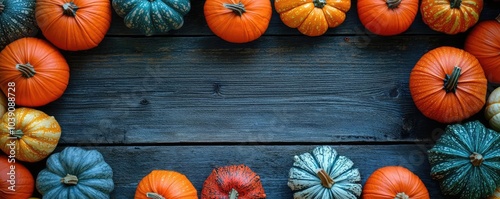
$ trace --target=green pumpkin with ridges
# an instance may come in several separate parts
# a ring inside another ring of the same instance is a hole
[[[190,0],[113,0],[112,5],[117,14],[124,19],[125,25],[129,28],[138,30],[147,36],[159,33],[165,33],[171,30],[176,30],[181,28],[184,23],[184,16],[191,10]]]
[[[472,121],[464,124],[456,124],[447,126],[443,135],[437,141],[434,147],[428,151],[428,156],[431,167],[431,177],[439,181],[442,193],[446,195],[450,195],[462,199],[480,199],[485,198],[494,192],[495,188],[500,185],[500,134],[486,127],[478,121]]]
[[[5,46],[14,41],[21,38],[34,36],[38,33],[38,29],[34,14],[35,6],[35,0],[0,0],[0,49],[3,49]]]

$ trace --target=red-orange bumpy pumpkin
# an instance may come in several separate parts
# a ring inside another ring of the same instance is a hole
[[[0,53],[0,87],[6,96],[11,97],[15,96],[15,102],[17,105],[30,107],[43,106],[61,97],[67,87],[69,80],[69,67],[65,59],[58,50],[47,42],[43,40],[35,38],[22,38],[11,43],[4,49]]]
[[[371,32],[378,35],[388,36],[400,34],[408,29],[413,22],[418,11],[419,0],[358,0],[357,7],[359,18],[363,25]]]
[[[230,199],[263,199],[267,197],[265,193],[259,176],[254,172],[246,165],[228,165],[230,166],[219,167],[213,170],[204,183],[201,195],[201,199],[219,199],[223,198]]]
[[[204,7],[204,15],[207,23],[212,32],[219,37],[229,42],[236,43],[246,43],[257,39],[267,30],[272,14],[272,8],[269,0],[206,0]]]
[[[37,23],[45,37],[58,48],[71,51],[84,50],[96,47],[102,41],[110,26],[111,22],[111,1],[109,0],[37,0],[36,4],[35,15]]]
[[[472,55],[464,50],[453,47],[443,46],[432,50],[423,55],[413,68],[410,74],[409,85],[410,92],[414,102],[418,109],[427,117],[442,123],[452,123],[459,122],[479,112],[485,104],[486,100],[487,86],[487,81],[481,66],[476,58]]]

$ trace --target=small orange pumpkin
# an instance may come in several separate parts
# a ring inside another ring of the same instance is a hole
[[[219,167],[213,170],[204,183],[201,195],[201,199],[218,199],[222,198],[235,199],[263,199],[267,197],[265,193],[259,176],[251,170],[248,166],[244,165],[231,165],[229,166]]]
[[[351,0],[275,0],[274,6],[282,21],[286,25],[291,28],[296,28],[303,34],[309,36],[319,36],[324,34],[328,29],[337,27],[345,21],[346,13],[351,7]]]
[[[27,199],[31,196],[34,191],[35,187],[35,182],[34,178],[30,172],[25,166],[18,162],[14,160],[3,155],[0,155],[0,199]]]
[[[378,169],[370,175],[365,184],[363,190],[362,199],[430,199],[428,191],[424,184],[419,177],[412,172],[406,168],[399,166],[386,166]]]
[[[85,50],[96,47],[104,38],[111,24],[111,0],[37,0],[36,4],[35,15],[38,26],[45,37],[53,44],[60,49],[72,51]]]
[[[204,7],[204,15],[207,23],[212,32],[219,37],[229,42],[236,43],[246,43],[257,39],[267,30],[272,14],[272,8],[269,0],[206,0]]]
[[[477,59],[472,55],[464,50],[453,47],[443,46],[432,50],[424,54],[415,65],[410,74],[409,85],[410,93],[417,108],[427,117],[442,123],[453,123],[462,121],[479,112],[485,106],[487,90],[487,81],[482,68]]]
[[[479,19],[481,12],[483,8],[483,0],[422,0],[420,7],[420,11],[422,16],[423,22],[428,25],[431,29],[436,31],[441,32],[452,35],[467,31],[471,27],[476,24]]]
[[[358,0],[357,7],[359,18],[366,29],[373,33],[378,35],[389,36],[396,35],[404,32],[410,27],[414,20],[418,11],[419,0]]]
[[[13,149],[15,152],[15,159],[28,162],[37,162],[49,156],[55,149],[59,141],[61,133],[61,129],[58,123],[53,116],[50,116],[41,111],[35,109],[20,107],[22,108],[16,108],[15,111],[4,114],[0,123],[0,147],[6,154],[10,154]]]
[[[149,199],[153,198],[158,199],[166,198],[169,199],[198,199],[197,192],[195,188],[186,176],[180,173],[175,171],[163,170],[153,170],[140,181],[138,185],[136,190],[134,199]]]

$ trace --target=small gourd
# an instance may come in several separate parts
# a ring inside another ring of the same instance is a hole
[[[490,128],[491,128],[496,131],[500,131],[500,87],[498,87],[491,92],[486,103],[485,113],[485,117],[489,122]]]
[[[344,156],[339,156],[333,148],[329,146],[320,146],[315,148],[312,152],[294,156],[294,162],[289,174],[288,185],[294,193],[294,199],[355,199],[359,197],[362,191],[361,178],[358,169],[353,167],[355,165],[351,160]]]

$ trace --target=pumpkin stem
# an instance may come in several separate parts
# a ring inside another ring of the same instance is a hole
[[[17,130],[13,131],[12,133],[12,130],[9,136],[10,137],[13,139],[21,139],[24,134],[22,131],[23,130]]]
[[[318,8],[322,8],[327,4],[326,1],[327,0],[313,0],[313,2],[314,6]]]
[[[246,11],[245,7],[243,3],[240,2],[236,4],[224,3],[223,4],[224,7],[229,9],[239,16],[243,16],[241,15],[246,12]]]
[[[152,192],[147,192],[146,195],[147,198],[158,199],[165,199],[162,195]]]
[[[36,73],[35,69],[34,68],[30,63],[25,63],[27,64],[16,64],[16,69],[21,72],[23,77],[28,78],[29,78],[33,77]]]
[[[410,198],[406,193],[402,192],[398,193],[397,193],[396,197],[393,199],[410,199]]]
[[[452,8],[459,9],[461,5],[462,0],[453,0],[451,1],[450,2],[450,7]]]
[[[69,174],[68,173],[65,177],[60,180],[60,181],[66,185],[76,185],[78,183],[78,179],[77,176]]]
[[[232,188],[230,192],[229,193],[229,199],[238,199],[239,194],[238,193],[236,189]]]
[[[316,171],[319,178],[320,178],[322,186],[326,188],[331,188],[335,183],[333,179],[327,174],[325,170],[320,168]]]
[[[448,92],[453,92],[453,94],[456,90],[458,85],[458,80],[460,76],[461,70],[461,68],[457,66],[455,66],[451,75],[446,74],[446,76],[444,82],[444,88],[448,94]]]
[[[470,160],[470,163],[471,161],[472,165],[476,166],[476,167],[481,165],[484,160],[483,156],[480,154],[476,152],[474,152],[469,156]]]
[[[65,15],[73,17],[76,16],[76,13],[79,8],[78,7],[74,2],[66,2],[68,3],[64,3],[62,7],[63,8],[63,12]]]
[[[402,0],[386,0],[386,2],[387,6],[391,9],[393,9],[397,8],[400,4]]]

